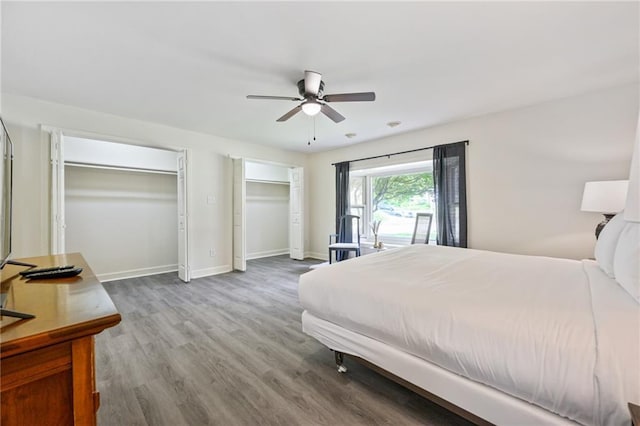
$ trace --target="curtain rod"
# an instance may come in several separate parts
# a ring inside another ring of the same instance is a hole
[[[349,163],[386,157],[391,157],[391,156],[404,154],[421,151],[431,149],[442,146],[449,145],[455,143],[446,144],[438,145],[427,147],[420,148],[404,151],[393,153],[361,158],[357,159],[348,161]],[[469,146],[469,140],[464,141],[454,142],[457,143],[464,143]],[[334,166],[340,163],[333,163],[330,165]]]

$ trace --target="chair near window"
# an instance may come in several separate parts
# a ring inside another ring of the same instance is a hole
[[[343,215],[340,219],[339,230],[339,234],[330,234],[329,239],[329,263],[332,263],[332,252],[335,252],[336,261],[344,260],[349,257],[349,252],[355,252],[355,256],[357,257],[361,255],[360,243],[360,217],[355,215]]]
[[[429,242],[430,231],[431,227],[433,214],[431,213],[417,213],[416,216],[415,225],[412,239],[410,244],[428,244]]]

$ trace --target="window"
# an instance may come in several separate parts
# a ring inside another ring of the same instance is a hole
[[[349,204],[350,210],[350,214],[356,215],[360,217],[360,234],[366,236],[367,234],[366,230],[368,227],[366,219],[365,206],[366,180],[364,176],[350,176],[349,182],[350,200]]]
[[[362,226],[361,233],[368,240],[373,241],[373,233],[370,225],[374,220],[381,221],[378,233],[379,240],[388,244],[409,244],[414,230],[416,213],[421,212],[434,214],[430,239],[434,241],[436,236],[434,192],[432,167],[430,162],[416,163],[383,167],[354,171],[350,173],[350,203],[351,213],[360,216]]]

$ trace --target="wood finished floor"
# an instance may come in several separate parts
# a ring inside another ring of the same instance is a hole
[[[188,284],[181,283],[173,273],[111,282],[104,285],[122,315],[122,323],[96,337],[97,386],[101,394],[101,405],[98,415],[100,425],[323,425],[469,425],[466,421],[358,364],[348,360],[349,373],[343,375],[336,372],[332,352],[312,338],[302,333],[297,288],[298,277],[315,261],[294,261],[284,256],[249,261],[247,273],[236,272],[194,280]]]

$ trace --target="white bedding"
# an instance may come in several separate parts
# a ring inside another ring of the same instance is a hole
[[[426,360],[443,368],[584,424],[629,424],[626,401],[640,401],[639,350],[640,310],[633,300],[592,262],[506,254],[423,245],[417,245],[361,257],[312,271],[300,277],[299,295],[302,306],[313,315]]]

